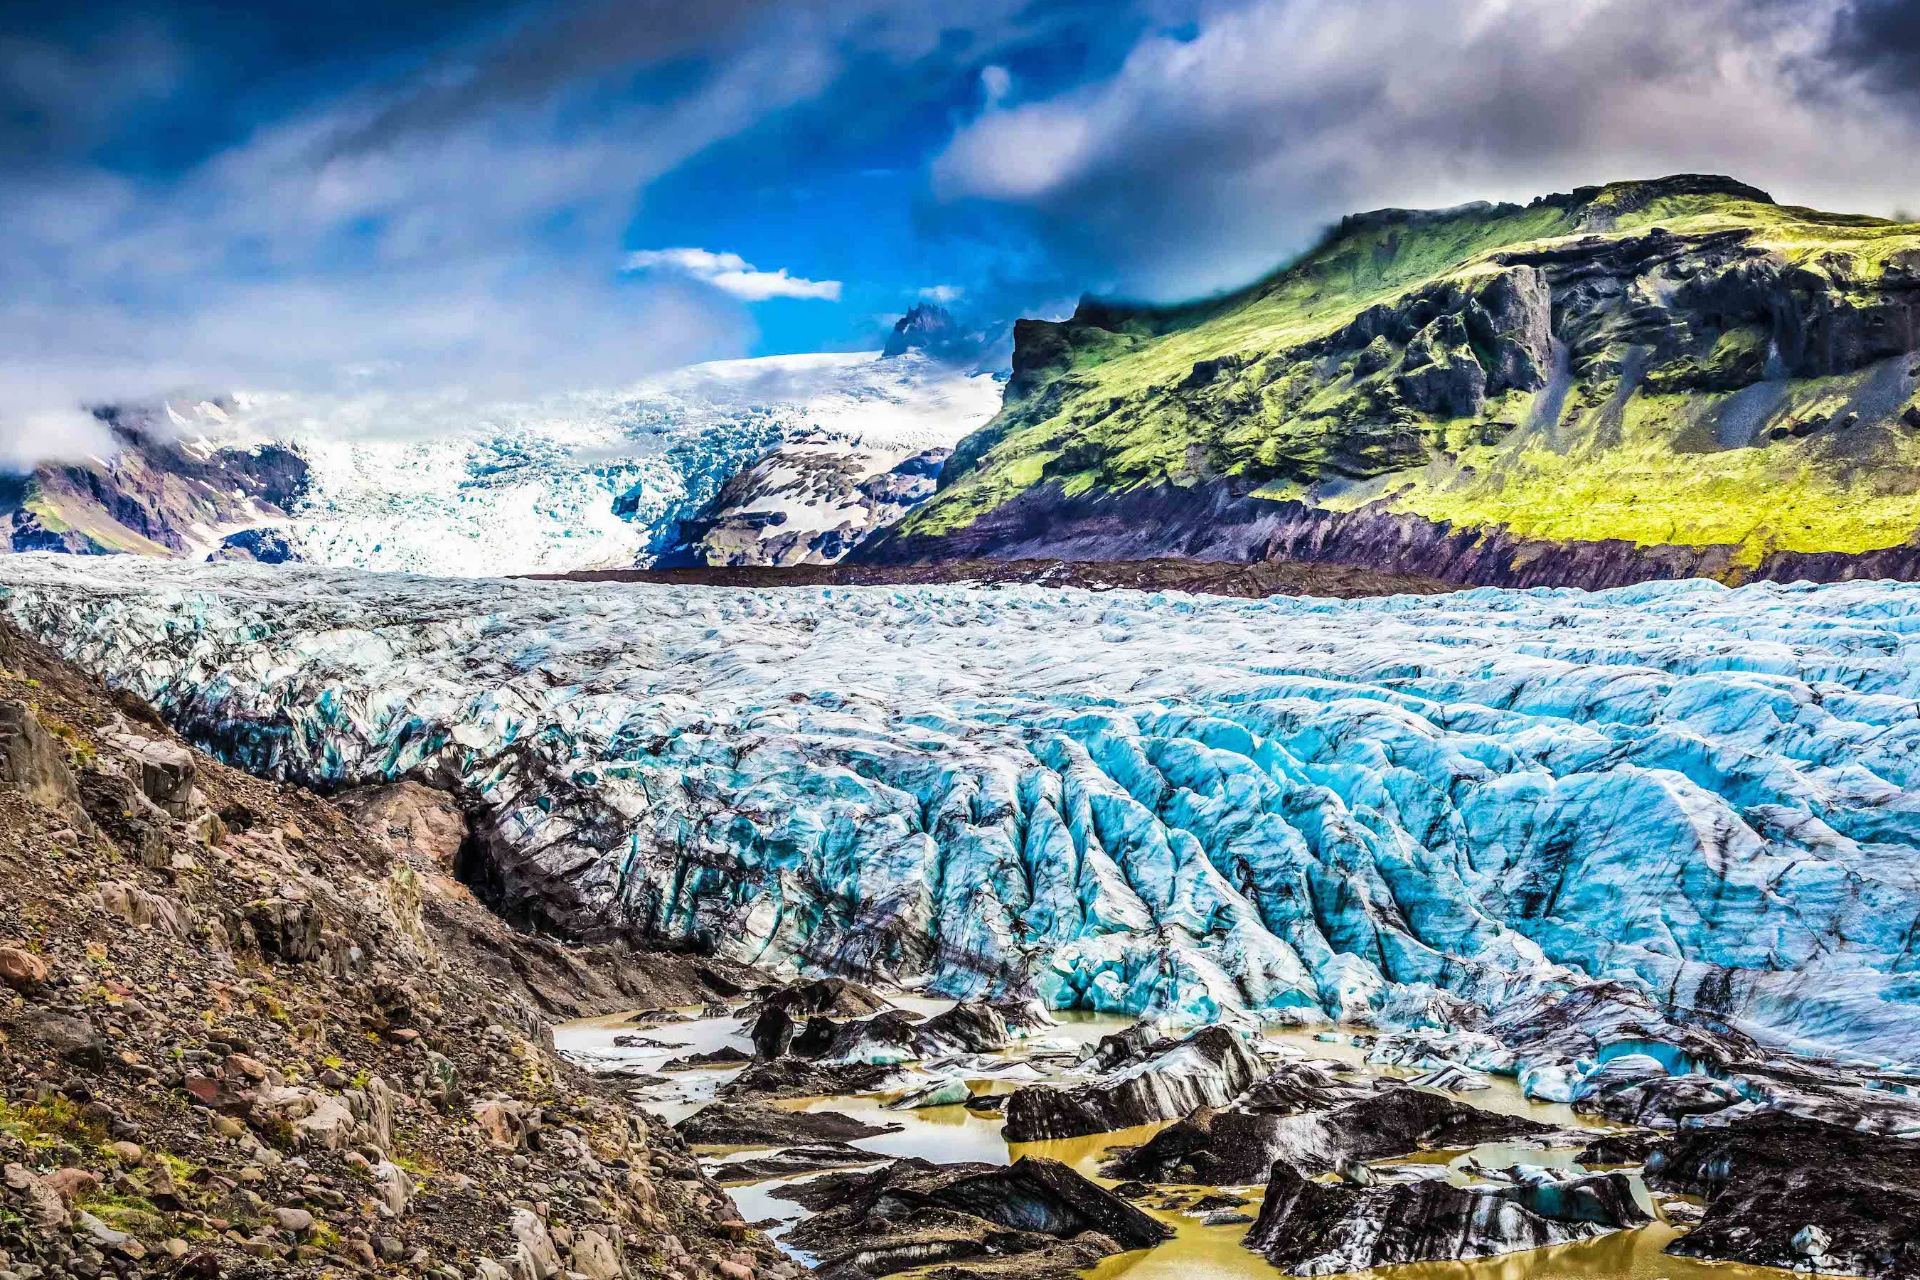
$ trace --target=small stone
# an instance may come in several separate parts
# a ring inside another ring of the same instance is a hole
[[[47,979],[49,971],[45,961],[32,953],[13,947],[0,947],[0,982],[17,991],[28,992],[38,988]]]
[[[237,1138],[246,1132],[245,1125],[237,1119],[227,1116],[218,1116],[214,1118],[213,1127],[216,1134],[222,1137],[231,1138]]]
[[[302,1209],[290,1207],[281,1207],[274,1210],[272,1215],[277,1226],[280,1230],[303,1236],[314,1227],[314,1218],[311,1212]]]
[[[1824,1256],[1831,1246],[1830,1235],[1818,1226],[1809,1224],[1801,1228],[1791,1239],[1791,1246],[1797,1254],[1809,1258],[1816,1258]]]
[[[240,1075],[251,1081],[257,1082],[264,1081],[267,1075],[267,1068],[256,1059],[244,1054],[236,1052],[228,1055],[225,1061],[225,1068],[229,1075]]]
[[[143,1148],[134,1143],[120,1140],[110,1145],[108,1149],[123,1166],[132,1167],[140,1164],[144,1156]]]
[[[72,1167],[62,1168],[47,1176],[46,1181],[69,1204],[99,1188],[101,1181],[100,1177],[92,1172]]]

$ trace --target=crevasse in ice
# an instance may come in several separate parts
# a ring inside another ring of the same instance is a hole
[[[567,931],[627,930],[690,941],[765,964],[883,976],[954,994],[1030,987],[1052,1003],[1196,1022],[1225,1016],[1416,1023],[1439,991],[1492,1008],[1582,975],[1628,979],[1670,1005],[1715,1015],[1774,1044],[1920,1059],[1920,586],[1660,583],[1606,592],[1488,590],[1346,602],[945,586],[765,590],[414,578],[312,569],[22,557],[0,562],[9,616],[74,659],[153,700],[196,741],[253,770],[329,786],[412,776],[454,789],[476,814],[504,889]]]

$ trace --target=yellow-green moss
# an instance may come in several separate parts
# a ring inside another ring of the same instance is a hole
[[[1650,377],[1647,389],[1613,406],[1609,387],[1576,388],[1554,441],[1526,438],[1537,396],[1511,392],[1476,420],[1381,422],[1363,407],[1382,375],[1358,378],[1350,361],[1330,377],[1290,361],[1289,352],[1342,329],[1364,310],[1447,280],[1466,284],[1498,269],[1495,252],[1534,249],[1566,236],[1639,234],[1657,225],[1682,236],[1738,229],[1783,264],[1818,273],[1846,294],[1893,268],[1920,269],[1920,226],[1772,205],[1725,192],[1645,198],[1640,184],[1617,184],[1583,206],[1475,207],[1414,220],[1360,219],[1292,266],[1238,293],[1190,306],[1130,314],[1112,335],[1083,328],[1055,387],[1011,400],[983,437],[995,440],[972,467],[901,525],[903,534],[937,535],[965,526],[1037,483],[1060,482],[1068,494],[1239,475],[1265,482],[1260,493],[1309,501],[1336,455],[1363,449],[1367,481],[1319,504],[1336,510],[1381,500],[1393,509],[1472,526],[1503,526],[1524,537],[1738,545],[1748,560],[1775,549],[1861,551],[1904,543],[1920,525],[1920,499],[1911,491],[1920,448],[1912,433],[1870,424],[1839,440],[1832,431],[1739,449],[1681,447],[1687,430],[1722,397],[1684,387],[1738,385],[1767,352],[1768,333],[1751,326],[1727,331],[1704,358]],[[1794,383],[1785,414],[1834,413],[1858,386],[1858,378]],[[1227,402],[1180,394],[1181,386],[1205,360],[1242,372]]]

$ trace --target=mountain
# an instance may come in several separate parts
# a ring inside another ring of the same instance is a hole
[[[1427,573],[1461,583],[1603,585],[1696,574],[1724,580],[1920,576],[1920,361],[1920,227],[1788,206],[1729,178],[1692,176],[1610,184],[1517,204],[1355,214],[1297,263],[1237,294],[1167,309],[1086,300],[1066,322],[1019,321],[1005,408],[955,452],[934,499],[857,553],[872,562],[982,557],[1305,559]]]
[[[297,452],[273,443],[229,447],[216,444],[185,419],[163,407],[159,410],[107,409],[97,412],[118,447],[112,457],[41,466],[27,477],[0,477],[0,532],[6,550],[41,550],[84,554],[130,553],[205,558],[233,531],[286,518],[308,492],[308,464]],[[210,425],[225,421],[230,405],[198,405],[197,414]]]
[[[111,458],[41,466],[28,476],[0,481],[0,515],[10,518],[8,549],[287,561],[451,575],[567,571],[652,564],[658,558],[759,564],[836,558],[873,528],[931,493],[935,462],[923,460],[889,481],[888,473],[931,449],[943,452],[994,414],[1001,396],[998,382],[914,352],[884,361],[868,351],[716,362],[675,371],[618,391],[582,391],[522,404],[480,404],[458,397],[328,397],[262,393],[100,411],[120,447]],[[765,544],[731,531],[754,522],[785,522]],[[754,479],[726,489],[744,471]]]
[[[1012,328],[1003,322],[981,326],[969,326],[941,305],[929,302],[911,308],[895,325],[882,352],[882,359],[893,359],[911,352],[919,352],[945,363],[965,366],[977,372],[1004,372],[1011,357]]]

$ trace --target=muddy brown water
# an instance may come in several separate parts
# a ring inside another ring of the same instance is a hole
[[[1144,1142],[1166,1125],[1160,1124],[1063,1141],[1011,1144],[1003,1140],[999,1117],[979,1115],[957,1105],[901,1111],[885,1108],[899,1093],[787,1100],[773,1104],[802,1111],[833,1110],[873,1123],[903,1125],[902,1131],[855,1141],[877,1160],[915,1156],[938,1162],[1009,1163],[1025,1154],[1056,1158],[1104,1185],[1114,1185],[1098,1168],[1110,1148]],[[1793,1272],[1690,1260],[1662,1252],[1683,1231],[1661,1220],[1649,1226],[1575,1244],[1470,1262],[1408,1264],[1358,1274],[1383,1280],[1785,1280]],[[1248,1225],[1203,1226],[1196,1216],[1140,1206],[1177,1233],[1161,1246],[1110,1257],[1088,1273],[1091,1280],[1272,1280],[1282,1273],[1241,1244]],[[666,1059],[727,1046],[750,1050],[738,1018],[701,1019],[637,1029],[624,1015],[571,1022],[555,1029],[558,1048],[589,1068],[655,1074]],[[1423,1151],[1396,1163],[1447,1164],[1452,1180],[1465,1184],[1468,1160],[1496,1169],[1519,1163],[1573,1168],[1575,1148],[1494,1143],[1469,1150]],[[674,1123],[711,1101],[715,1086],[737,1074],[738,1067],[664,1073],[670,1084],[635,1094],[636,1103]],[[1457,1096],[1476,1106],[1570,1128],[1604,1129],[1565,1106],[1527,1100],[1512,1080],[1494,1077],[1490,1089]],[[767,1229],[776,1239],[807,1211],[772,1194],[779,1186],[819,1175],[801,1175],[726,1186],[748,1222],[778,1222]],[[1364,1066],[1364,1052],[1344,1033],[1274,1032],[1268,1036],[1310,1058],[1337,1059],[1375,1075],[1402,1076],[1410,1073]],[[1059,1026],[1038,1039],[1038,1049],[1082,1047],[1131,1024],[1125,1017],[1061,1012]],[[1037,1041],[1026,1041],[999,1057],[1028,1061],[1050,1076],[1067,1061],[1034,1056]],[[699,1147],[698,1152],[708,1164],[765,1153],[768,1149]],[[896,997],[894,1002],[929,1016],[949,1006],[949,1002]],[[620,1035],[638,1035],[672,1045],[668,1048],[620,1048],[612,1043]],[[969,1081],[975,1092],[1009,1092],[1016,1083],[982,1078]],[[1242,1211],[1257,1215],[1263,1187],[1231,1188],[1252,1202]],[[1636,1193],[1650,1210],[1658,1206],[1635,1175]],[[1164,1189],[1199,1196],[1217,1188]]]

